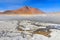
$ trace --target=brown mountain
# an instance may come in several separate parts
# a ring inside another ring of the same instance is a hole
[[[35,8],[34,8],[26,6],[19,9],[15,10],[9,10],[4,12],[4,14],[25,14],[23,15],[28,14],[43,14],[45,13],[40,10]]]

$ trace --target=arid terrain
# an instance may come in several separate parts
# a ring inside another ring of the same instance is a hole
[[[49,14],[42,11],[36,8],[33,8],[31,7],[26,6],[19,9],[15,10],[9,10],[2,12],[0,12],[0,40],[60,40],[60,14],[58,13],[53,14],[55,13],[49,13]]]
[[[26,6],[19,9],[15,10],[9,10],[2,12],[0,12],[0,15],[34,15],[39,14],[43,14],[44,12],[36,8],[33,8],[31,7]]]
[[[36,21],[49,23],[56,23],[60,24],[60,16],[59,12],[46,13],[36,8],[32,8],[32,7],[25,6],[25,7],[20,8],[16,10],[7,10],[3,12],[0,12],[0,20],[15,20],[13,19],[20,20],[33,20],[34,21],[35,20]]]
[[[26,20],[12,20],[8,21],[0,21],[0,40],[60,40],[60,27],[59,29],[60,25],[59,24],[45,23],[38,22],[34,21]]]

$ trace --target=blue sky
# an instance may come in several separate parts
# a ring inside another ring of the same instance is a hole
[[[45,12],[60,12],[60,0],[0,0],[0,11],[11,10],[19,9],[20,8],[26,5],[34,8],[37,8]]]

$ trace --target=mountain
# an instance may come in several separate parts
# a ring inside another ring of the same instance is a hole
[[[0,14],[3,14],[3,12],[0,12]]]
[[[28,14],[44,14],[44,12],[38,9],[26,6],[19,9],[15,10],[9,10],[2,13],[6,14],[25,14],[23,15]]]

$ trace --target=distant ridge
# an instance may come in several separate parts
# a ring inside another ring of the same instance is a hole
[[[34,14],[32,15],[37,14],[44,14],[44,12],[38,9],[26,6],[25,6],[21,8],[16,10],[8,10],[2,13],[5,14],[21,14],[25,15],[26,14],[27,15]]]

